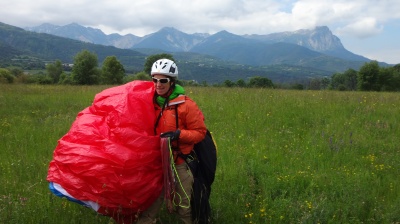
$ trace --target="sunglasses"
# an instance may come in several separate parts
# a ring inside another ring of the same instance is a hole
[[[153,77],[152,79],[154,83],[161,82],[159,83],[165,84],[171,81],[170,80],[169,78],[160,78],[162,79],[155,78]]]

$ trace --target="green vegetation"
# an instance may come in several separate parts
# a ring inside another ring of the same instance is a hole
[[[212,131],[218,145],[218,163],[217,172],[211,195],[214,223],[400,223],[400,149],[398,141],[400,126],[398,117],[400,105],[400,95],[396,93],[380,92],[311,91],[241,88],[186,87],[187,94],[192,97],[203,110],[208,128]],[[0,84],[0,223],[69,223],[112,223],[111,219],[99,215],[87,208],[57,197],[49,192],[46,178],[48,166],[58,140],[68,131],[78,112],[90,105],[96,93],[111,86],[69,86]],[[163,223],[174,223],[172,218],[164,212],[160,215]]]
[[[358,61],[348,61],[327,56],[315,57],[304,52],[297,51],[299,46],[280,44],[275,44],[274,49],[268,50],[260,46],[246,54],[238,55],[240,58],[231,58],[232,48],[225,43],[226,52],[218,57],[190,52],[175,52],[170,54],[176,59],[180,72],[180,79],[204,85],[218,85],[229,79],[232,83],[242,80],[247,81],[252,77],[262,77],[270,79],[274,84],[294,86],[297,90],[301,85],[303,89],[322,89],[326,87],[320,82],[326,77],[330,77],[334,73],[341,73],[348,69],[359,69],[363,66],[364,60]],[[165,54],[165,51],[154,49],[140,49],[130,50],[88,43],[41,33],[30,32],[17,27],[11,26],[0,22],[0,68],[18,67],[26,71],[47,69],[47,64],[59,61],[64,65],[73,64],[74,56],[85,50],[96,53],[99,61],[103,62],[107,57],[115,56],[124,68],[128,76],[136,74],[144,70],[148,71],[149,66],[145,60],[155,54]],[[19,81],[34,83],[48,84],[52,82],[47,76],[49,74],[39,74],[39,76],[30,78],[23,76]],[[379,83],[383,77],[386,84],[382,83],[377,86],[383,87],[378,90],[392,91],[393,87],[390,83],[390,77],[383,76],[377,79]],[[65,73],[54,77],[53,83],[58,83],[56,78],[63,78],[59,84],[70,84],[74,82]],[[277,57],[277,61],[271,60],[271,55],[282,51],[288,53],[285,57]],[[362,80],[376,82],[375,76],[366,74]],[[345,84],[340,83],[338,88],[349,90]],[[360,88],[369,88],[368,82],[366,86],[360,84]],[[390,69],[382,72],[390,76]],[[379,63],[380,66],[389,66],[384,63]],[[210,52],[216,49],[212,46]],[[105,84],[100,79],[98,83]],[[129,76],[126,80],[131,80]],[[106,78],[107,82],[111,81]]]
[[[97,84],[99,83],[100,71],[98,68],[98,60],[97,55],[86,50],[79,52],[74,58],[74,65],[72,69],[72,73],[71,77],[74,82],[75,83],[79,85],[90,85]]]
[[[117,84],[121,84],[123,83],[123,79],[125,75],[125,70],[123,66],[117,59],[115,56],[108,56],[104,61],[102,66],[101,77],[101,83],[104,84],[109,84],[113,85]]]
[[[152,54],[161,54],[166,52],[154,49],[139,49],[131,50],[93,44],[46,34],[26,31],[20,28],[8,25],[0,22],[0,67],[6,68],[14,66],[19,67],[26,71],[45,69],[47,63],[52,63],[59,60],[64,64],[72,64],[75,55],[84,50],[96,53],[99,61],[103,62],[107,56],[116,56],[123,66],[128,74],[135,74],[142,71],[147,57],[151,57]],[[309,77],[323,77],[331,74],[333,72],[315,68],[309,65],[300,66],[294,65],[277,65],[255,66],[245,65],[234,62],[226,61],[207,55],[202,55],[197,53],[183,52],[177,52],[172,54],[177,61],[178,66],[181,73],[180,78],[186,80],[194,80],[198,83],[208,82],[210,84],[222,83],[225,79],[234,81],[256,76],[267,77],[276,83],[282,83],[302,80]],[[44,84],[50,82],[47,78],[40,76],[33,79],[24,80],[30,83],[35,82]],[[63,84],[71,84],[71,80],[67,78]],[[358,68],[360,61],[352,64]],[[317,62],[318,66],[322,62]]]
[[[321,78],[313,78],[310,82],[309,89],[319,90],[320,89],[330,89],[344,91],[344,90],[351,91],[355,90],[366,91],[400,91],[400,64],[393,66],[380,67],[377,61],[370,61],[372,62],[367,62],[361,67],[359,71],[353,69],[349,69],[342,73],[336,73],[332,75],[329,80],[327,77]]]
[[[129,67],[131,72],[139,72],[143,67],[145,55],[132,50],[120,49],[114,47],[98,45],[41,33],[29,32],[17,27],[11,26],[0,22],[0,48],[1,52],[0,57],[0,67],[19,66],[25,70],[36,69],[44,69],[46,62],[59,60],[63,63],[72,63],[75,55],[84,50],[87,50],[91,52],[96,52],[99,61],[103,61],[107,57],[115,54],[125,67]]]
[[[163,53],[152,55],[146,58],[143,70],[134,74],[126,74],[123,64],[118,60],[116,56],[110,56],[106,57],[102,64],[101,68],[98,67],[98,61],[97,54],[87,50],[83,50],[75,55],[73,65],[62,64],[60,60],[46,64],[46,74],[41,71],[34,75],[28,76],[22,72],[20,68],[14,67],[7,69],[0,69],[0,83],[13,83],[15,78],[22,83],[57,84],[61,84],[94,85],[98,84],[107,85],[116,85],[128,82],[134,80],[148,80],[152,64],[157,60],[161,58],[167,58],[175,61],[174,57],[170,54]],[[400,91],[400,64],[392,67],[380,67],[377,61],[365,62],[358,72],[353,69],[349,69],[342,73],[335,73],[330,77],[326,76],[314,78],[309,77],[296,80],[275,83],[269,78],[257,75],[252,76],[247,74],[246,78],[239,78],[236,82],[229,79],[219,83],[213,83],[212,86],[233,87],[238,87],[265,88],[322,90],[327,89],[345,91],[353,91],[357,90],[364,91]],[[208,86],[211,81],[216,79],[208,76],[203,77],[201,83],[194,79],[190,79],[193,75],[181,71],[182,67],[188,66],[188,64],[183,63],[179,65],[180,75],[179,84],[186,86]],[[232,70],[225,71],[221,68],[221,72],[217,75],[219,80],[226,76],[225,73]],[[71,70],[72,66],[72,74],[67,73],[67,70]],[[203,65],[203,70],[207,70],[207,66]],[[211,75],[216,76],[216,75],[210,72]],[[281,72],[285,72],[284,68]]]
[[[10,71],[6,69],[0,68],[0,83],[12,83],[14,82],[14,78]]]

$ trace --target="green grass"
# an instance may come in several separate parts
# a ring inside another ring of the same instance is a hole
[[[208,128],[212,131],[218,145],[218,166],[211,199],[214,223],[400,223],[400,217],[400,126],[399,121],[400,97],[398,93],[307,91],[256,89],[186,87],[187,94],[192,97],[203,110]],[[54,196],[48,191],[46,178],[48,166],[58,139],[68,131],[78,112],[91,104],[96,94],[107,86],[49,86],[27,85],[0,85],[0,223],[113,223],[109,218],[98,215],[91,210]],[[164,212],[160,214],[164,223],[171,223],[173,219]]]

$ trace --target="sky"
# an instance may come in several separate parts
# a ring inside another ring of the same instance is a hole
[[[339,38],[346,49],[356,54],[375,60],[392,64],[400,64],[400,0],[394,0],[175,0],[171,1],[151,0],[13,0],[12,4],[7,0],[0,0],[0,22],[23,28],[37,26],[46,23],[63,26],[72,23],[77,23],[83,26],[101,29],[106,34],[117,33],[124,35],[129,33],[138,36],[142,36],[156,32],[164,27],[172,27],[189,34],[198,33],[206,33],[213,34],[223,30],[239,35],[250,34],[258,34],[262,35],[279,32],[294,31],[301,29],[313,29],[317,26],[326,26]]]

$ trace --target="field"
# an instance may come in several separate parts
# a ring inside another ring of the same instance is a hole
[[[195,100],[205,114],[207,126],[213,133],[218,145],[218,166],[211,196],[214,223],[400,223],[400,94],[395,93],[317,91],[307,91],[198,87],[186,87],[187,94]],[[90,105],[95,95],[108,86],[51,86],[29,85],[0,85],[0,223],[63,223],[67,224],[82,223],[114,223],[109,218],[98,215],[91,210],[52,195],[49,191],[46,179],[48,166],[58,139],[68,131],[78,112]],[[174,223],[175,219],[162,212],[161,217],[162,223]]]

